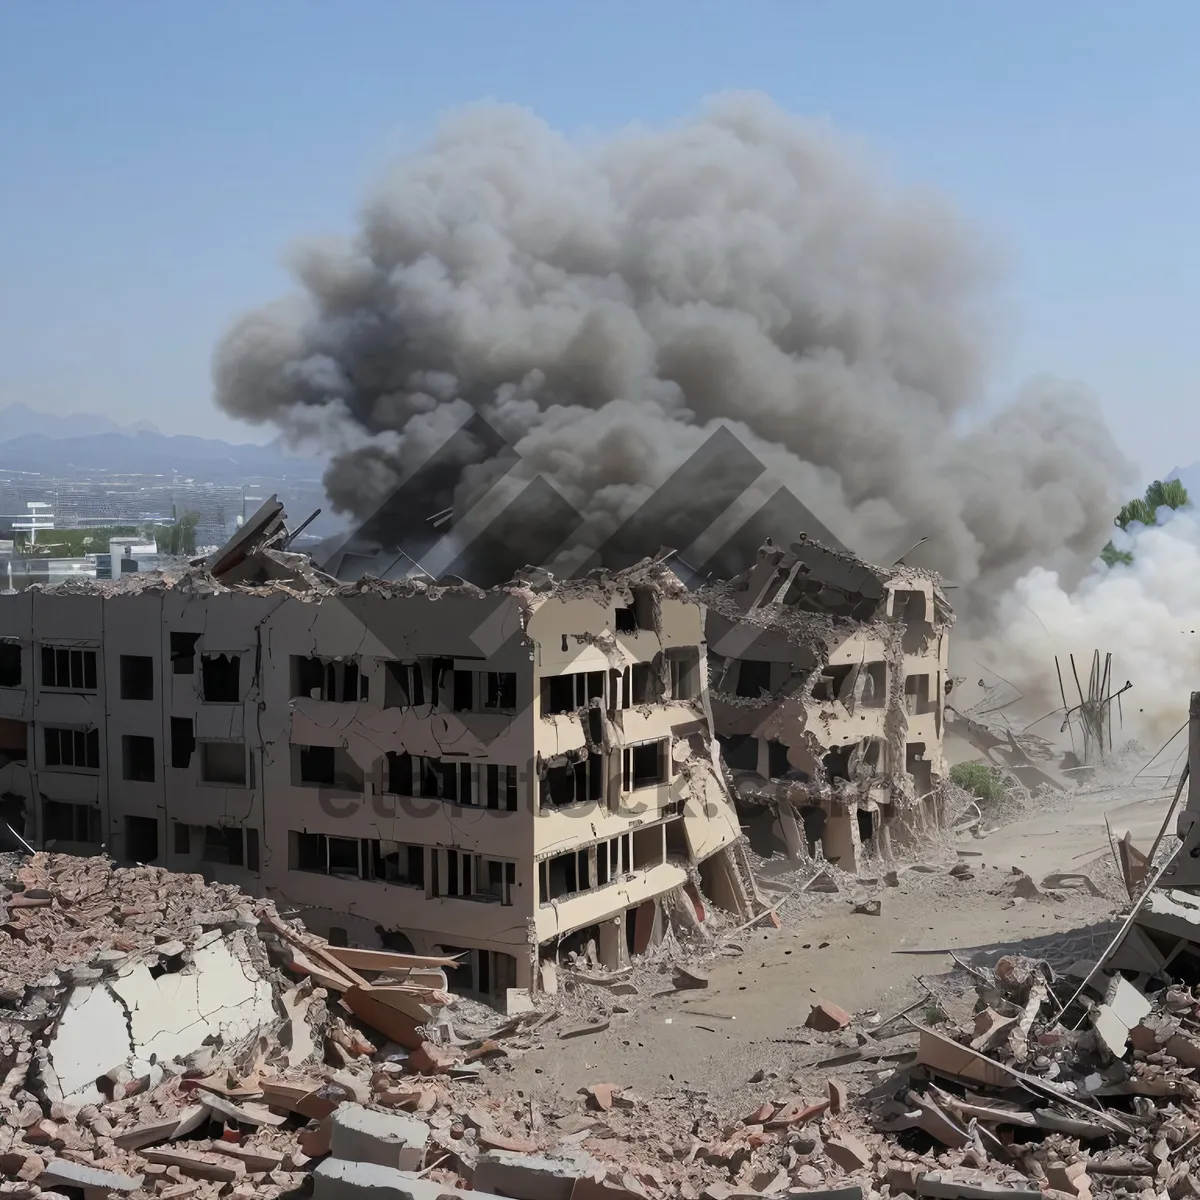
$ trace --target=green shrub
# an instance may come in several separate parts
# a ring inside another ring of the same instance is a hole
[[[980,762],[962,762],[951,767],[950,778],[953,783],[974,795],[979,801],[997,801],[1003,797],[1004,789],[1002,775],[996,768]]]

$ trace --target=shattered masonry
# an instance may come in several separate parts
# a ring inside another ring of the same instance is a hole
[[[856,871],[865,850],[886,855],[893,846],[919,839],[944,824],[939,785],[946,773],[943,746],[945,698],[952,685],[948,670],[948,633],[954,617],[934,574],[899,565],[884,569],[803,539],[786,550],[767,543],[754,566],[733,581],[703,588],[698,595],[706,605],[713,719],[742,813],[756,843],[765,833],[769,850],[778,838],[791,858],[821,854],[845,870]]]
[[[466,583],[337,582],[283,549],[283,510],[270,503],[216,556],[175,574],[0,595],[0,817],[37,846],[202,872],[293,909],[336,942],[424,954],[464,954],[450,983],[505,1005],[511,989],[554,990],[556,959],[573,949],[613,969],[656,942],[673,914],[702,911],[701,895],[746,917],[755,912],[737,817],[721,773],[706,703],[703,609],[669,570],[654,563],[558,584],[539,572],[487,593]]]

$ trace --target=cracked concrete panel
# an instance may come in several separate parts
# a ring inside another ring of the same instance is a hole
[[[736,842],[742,834],[735,809],[722,780],[710,762],[696,755],[682,765],[688,781],[688,793],[683,813],[684,829],[693,858],[699,861]]]
[[[96,1081],[128,1060],[133,1052],[126,1012],[121,1002],[103,985],[74,988],[69,994],[49,1050],[49,1058],[60,1092],[59,1098],[69,1098],[84,1103],[104,1103],[107,1099],[96,1086]]]
[[[194,951],[191,965],[183,971],[153,977],[144,962],[127,969],[109,986],[128,1008],[136,1075],[149,1068],[150,1055],[167,1062],[195,1051],[206,1039],[218,1034],[226,1043],[248,1035],[277,1019],[272,987],[255,966],[243,934],[215,940]]]

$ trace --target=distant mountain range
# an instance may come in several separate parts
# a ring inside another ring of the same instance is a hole
[[[121,427],[108,418],[94,414],[74,414],[62,417],[35,411],[16,402],[0,409],[0,468],[59,474],[80,471],[105,470],[121,474],[158,474],[174,472],[215,482],[241,480],[254,475],[319,479],[326,465],[323,458],[291,456],[284,451],[280,438],[267,444],[233,443],[187,435],[164,435],[149,421]]]
[[[119,432],[131,435],[141,433],[161,434],[151,422],[145,421],[122,427],[107,417],[97,414],[79,413],[63,416],[36,411],[21,403],[12,403],[0,410],[0,443],[31,435],[43,435],[49,438],[67,438]]]

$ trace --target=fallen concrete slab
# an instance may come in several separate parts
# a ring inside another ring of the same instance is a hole
[[[444,1197],[466,1200],[501,1200],[496,1195],[476,1189],[465,1191],[431,1180],[421,1178],[411,1173],[370,1163],[357,1163],[331,1158],[318,1165],[313,1174],[313,1200],[440,1200]]]
[[[331,1151],[335,1158],[351,1162],[368,1163],[401,1170],[416,1171],[423,1165],[424,1154],[429,1135],[429,1128],[423,1121],[400,1113],[371,1110],[360,1104],[342,1104],[331,1115]]]

